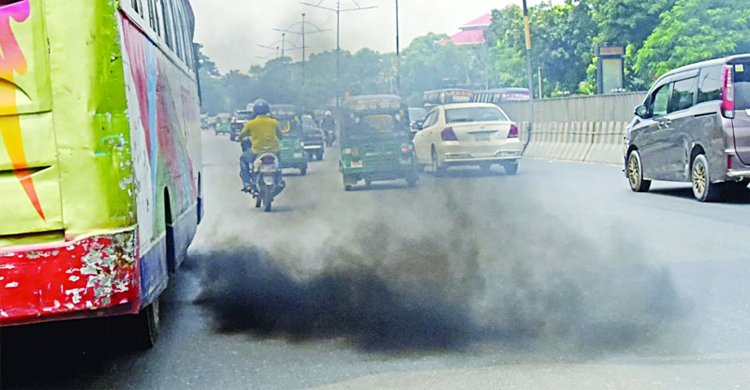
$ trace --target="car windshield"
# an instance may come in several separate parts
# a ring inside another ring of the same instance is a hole
[[[497,108],[491,107],[473,107],[469,108],[462,108],[446,109],[446,120],[448,124],[455,123],[482,122],[509,121],[508,117],[503,112]]]
[[[734,64],[734,76],[735,98],[735,108],[739,110],[745,110],[750,109],[750,61],[741,63]]]

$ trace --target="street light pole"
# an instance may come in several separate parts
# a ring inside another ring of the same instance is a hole
[[[399,14],[399,0],[395,0],[396,27],[396,53],[397,57],[396,66],[396,91],[399,96],[401,92],[400,80],[401,82],[400,66],[401,68],[400,51],[400,37]]]
[[[285,41],[286,33],[282,33],[281,53],[281,58],[283,59],[285,55]]]
[[[526,0],[522,0],[523,2],[523,12],[525,32],[526,49],[527,61],[526,65],[527,69],[528,87],[530,93],[530,97],[533,101],[533,95],[534,87],[533,78],[532,61],[531,57],[532,53],[532,45],[531,36],[530,21],[528,9]]]
[[[340,107],[341,94],[340,87],[340,53],[341,49],[340,42],[340,37],[341,33],[340,28],[341,23],[340,16],[342,12],[360,11],[375,8],[375,6],[365,7],[360,6],[357,0],[349,0],[355,5],[352,8],[342,9],[341,4],[341,0],[336,0],[336,7],[334,8],[323,6],[322,3],[326,0],[321,0],[316,4],[304,2],[301,2],[301,4],[329,11],[336,13],[336,89],[336,109]]]
[[[302,19],[301,29],[302,41],[302,70],[303,88],[306,84],[306,68],[305,70],[306,62],[306,47],[305,24],[305,19],[306,13],[301,13]]]

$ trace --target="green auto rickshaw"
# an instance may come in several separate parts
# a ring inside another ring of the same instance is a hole
[[[303,127],[299,116],[296,111],[296,107],[292,105],[271,105],[271,116],[279,121],[280,132],[282,136],[280,142],[279,160],[282,169],[288,168],[295,169],[299,169],[301,175],[306,176],[308,168],[308,155],[304,148],[303,139]]]
[[[341,152],[340,169],[342,173],[345,191],[349,191],[362,180],[368,186],[375,181],[404,179],[409,186],[415,186],[418,180],[418,168],[414,148],[411,142],[407,107],[398,95],[363,95],[349,97],[343,103],[341,114],[340,140]]]

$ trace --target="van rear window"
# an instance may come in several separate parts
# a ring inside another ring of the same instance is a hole
[[[745,110],[750,109],[750,62],[733,63],[734,71],[735,103],[735,108],[738,110]]]

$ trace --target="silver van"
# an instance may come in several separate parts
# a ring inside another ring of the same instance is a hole
[[[750,53],[693,64],[671,71],[660,78],[650,90],[644,104],[635,109],[635,117],[628,128],[625,143],[625,172],[632,190],[636,192],[645,192],[649,190],[652,180],[691,182],[695,197],[701,201],[717,201],[723,196],[746,192],[750,179]]]

